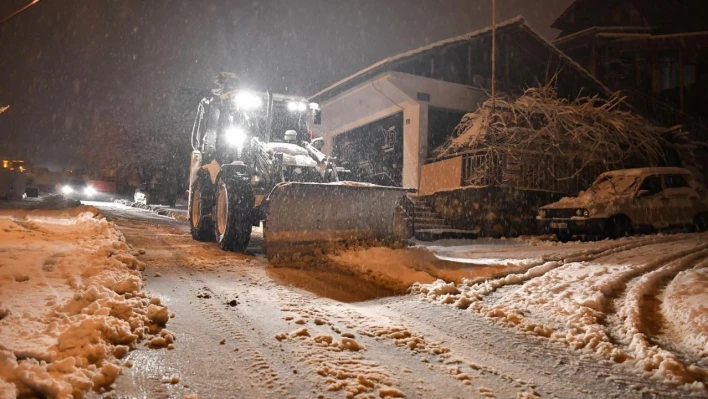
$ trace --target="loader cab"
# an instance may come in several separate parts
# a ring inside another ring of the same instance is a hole
[[[270,122],[270,142],[286,142],[286,132],[292,131],[296,132],[296,138],[295,143],[312,140],[309,133],[308,121],[310,114],[307,102],[303,99],[295,97],[278,95],[273,95],[273,101]]]
[[[256,137],[265,142],[285,142],[285,132],[292,130],[297,133],[297,142],[311,141],[309,123],[314,117],[316,111],[320,107],[314,103],[308,103],[305,98],[295,96],[273,93],[242,90],[234,95],[229,103],[229,123],[240,126],[247,131],[249,137]]]

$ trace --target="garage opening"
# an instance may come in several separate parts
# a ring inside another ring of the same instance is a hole
[[[349,180],[392,186],[402,186],[403,153],[403,111],[390,116],[340,134],[334,137],[334,156],[338,159],[339,165],[351,171],[341,178]]]
[[[445,143],[446,139],[451,136],[455,128],[460,122],[462,118],[467,112],[435,107],[429,107],[428,114],[428,146],[427,157],[430,158],[434,149]]]

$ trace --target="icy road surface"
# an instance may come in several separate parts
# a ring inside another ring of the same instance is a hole
[[[615,398],[638,398],[704,396],[706,391],[688,391],[638,372],[634,362],[618,362],[600,353],[579,351],[560,339],[552,340],[542,333],[531,333],[513,323],[514,317],[492,317],[482,310],[507,309],[526,306],[529,323],[553,334],[573,329],[562,322],[569,314],[554,314],[565,305],[546,291],[551,285],[538,281],[565,267],[578,267],[576,274],[586,273],[569,258],[581,254],[599,264],[605,256],[617,262],[648,253],[657,260],[641,273],[625,273],[610,302],[602,303],[607,319],[573,318],[606,332],[608,345],[633,357],[620,313],[638,308],[640,318],[662,298],[654,295],[664,284],[653,280],[651,290],[640,290],[637,297],[628,294],[644,274],[671,264],[682,270],[700,261],[707,236],[685,235],[631,239],[632,244],[611,242],[585,244],[577,243],[556,246],[509,241],[509,245],[438,246],[432,249],[442,257],[468,259],[442,270],[414,271],[430,281],[416,288],[421,294],[395,294],[399,289],[353,273],[270,267],[261,253],[256,232],[247,255],[221,252],[216,245],[191,241],[187,224],[130,207],[97,203],[109,220],[113,220],[132,246],[147,251],[139,259],[147,264],[145,290],[158,298],[175,314],[168,327],[177,335],[174,351],[134,350],[129,356],[134,365],[119,378],[114,392],[119,397],[134,397],[267,398],[405,397],[410,398]],[[675,346],[660,347],[688,365],[701,359],[682,344]],[[431,282],[438,276],[459,282],[474,275],[476,267],[488,284],[469,286]],[[553,288],[561,290],[576,284],[581,288],[589,283],[588,278],[569,281],[553,280]],[[523,276],[506,279],[496,278],[502,267]],[[648,340],[659,343],[670,334],[650,331]],[[546,312],[531,312],[543,301],[550,302]],[[671,261],[687,257],[691,259],[679,267]],[[599,280],[614,273],[608,265],[606,273],[597,273]],[[502,259],[516,259],[512,264],[499,265]],[[705,380],[694,369],[693,380]],[[626,304],[634,297],[645,302]]]

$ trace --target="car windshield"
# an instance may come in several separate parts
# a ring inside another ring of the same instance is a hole
[[[605,197],[609,196],[630,194],[634,189],[640,179],[636,176],[621,174],[610,174],[601,176],[594,182],[588,190],[591,193],[595,196]]]
[[[71,180],[67,182],[66,185],[73,187],[83,187],[87,185],[85,181],[81,180]]]

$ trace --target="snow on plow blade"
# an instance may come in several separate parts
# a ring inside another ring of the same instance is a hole
[[[284,183],[275,187],[268,197],[265,212],[263,247],[268,260],[294,254],[302,254],[317,251],[327,252],[344,244],[351,243],[364,243],[376,245],[401,245],[411,236],[410,224],[402,206],[406,194],[413,190],[402,188],[372,185],[361,183],[340,182],[327,184],[307,183]]]

